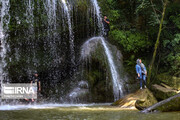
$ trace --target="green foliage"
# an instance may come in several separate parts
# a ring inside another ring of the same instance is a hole
[[[130,0],[97,0],[100,4],[102,13],[107,15],[110,20],[110,24],[111,30],[110,35],[110,39],[112,43],[118,45],[123,51],[126,67],[131,68],[127,70],[129,70],[133,68],[135,64],[135,60],[139,57],[145,60],[146,65],[150,64],[150,60],[152,57],[153,50],[155,42],[156,41],[159,28],[159,24],[162,14],[163,6],[162,1],[156,1],[152,0],[152,2],[148,0],[138,0],[134,1]],[[168,4],[163,23],[162,33],[160,37],[158,51],[155,62],[154,74],[156,76],[155,74],[163,72],[168,72],[169,74],[178,76],[180,72],[179,68],[179,56],[180,50],[179,46],[180,34],[179,36],[180,30],[180,6],[179,2],[175,1],[169,1]]]
[[[180,29],[180,14],[176,15],[178,16],[170,16],[170,20],[172,20],[175,25]]]
[[[139,4],[136,9],[136,13],[143,12],[144,12],[144,10],[149,8],[150,6],[150,2],[146,0],[137,0]]]
[[[131,52],[136,53],[140,51],[143,52],[143,51],[151,46],[151,42],[149,41],[147,36],[143,34],[137,32],[133,33],[129,31],[113,30],[111,33],[112,38],[113,36],[113,40],[118,41],[116,42],[120,44],[119,45],[123,46],[123,50],[126,52]]]
[[[169,73],[171,73],[177,76],[180,75],[180,50],[179,46],[180,42],[180,34],[176,34],[174,37],[174,39],[170,40],[164,40],[163,42],[163,46],[164,48],[168,48],[169,50],[166,49],[164,53],[165,53],[164,57],[162,59],[163,62],[161,63],[166,63],[164,64],[172,69],[169,69]]]

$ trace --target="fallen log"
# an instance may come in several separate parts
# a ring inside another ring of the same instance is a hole
[[[175,100],[173,99],[178,99],[179,101],[180,97],[180,93],[178,93],[178,94],[169,98],[159,102],[139,112],[143,113],[147,113],[151,112],[155,110],[158,110],[159,107],[168,103],[171,101]],[[177,107],[178,111],[180,108],[178,103],[178,107],[177,105],[178,109]],[[174,104],[176,104],[175,102]]]

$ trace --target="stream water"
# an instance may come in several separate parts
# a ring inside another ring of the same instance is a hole
[[[154,120],[170,120],[168,119],[175,120],[179,120],[180,116],[180,112],[160,113],[142,114],[137,111],[138,110],[130,109],[125,109],[109,106],[109,104],[74,104],[76,105],[70,104],[44,104],[42,105],[30,105],[26,106],[22,105],[10,106],[1,106],[0,109],[0,119],[3,120],[17,120],[15,119],[22,120],[32,120],[30,119],[43,120],[47,119],[56,120]]]

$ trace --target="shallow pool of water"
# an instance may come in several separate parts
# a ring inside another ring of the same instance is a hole
[[[108,104],[43,104],[41,105],[6,105],[0,106],[0,120],[34,120],[32,119],[41,120],[180,120],[180,112],[172,112],[159,113],[143,114],[138,112],[140,111],[133,109],[124,109],[116,107],[113,107]]]

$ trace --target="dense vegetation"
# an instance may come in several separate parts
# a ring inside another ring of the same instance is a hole
[[[157,1],[151,0],[99,0],[101,7],[102,12],[107,15],[111,22],[110,42],[117,45],[123,52],[125,58],[124,59],[126,65],[126,69],[135,75],[134,67],[137,58],[141,58],[147,67],[150,65],[152,58],[159,28],[160,20],[162,16],[163,7],[166,0],[161,0]],[[167,3],[167,7],[165,13],[161,35],[156,57],[152,72],[153,78],[158,74],[165,73],[168,75],[180,77],[180,47],[179,49],[180,44],[180,2],[177,0],[168,0]]]

